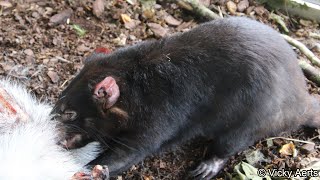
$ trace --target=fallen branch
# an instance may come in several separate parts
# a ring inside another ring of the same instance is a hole
[[[311,63],[319,67],[320,67],[320,61],[306,46],[302,43],[286,35],[282,34],[282,35],[287,42],[296,47],[311,61]]]
[[[320,71],[319,71],[314,67],[305,61],[301,60],[300,62],[299,60],[299,64],[303,71],[306,77],[310,80],[315,83],[319,86],[320,86]]]
[[[179,6],[190,11],[192,11],[201,16],[205,17],[209,19],[217,19],[221,18],[220,16],[212,11],[206,7],[204,5],[200,4],[198,0],[178,0],[177,3]]]

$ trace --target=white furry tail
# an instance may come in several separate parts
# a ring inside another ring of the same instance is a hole
[[[73,174],[82,169],[84,165],[95,158],[99,152],[99,143],[92,143],[80,149],[72,151],[68,151],[56,145],[56,140],[57,136],[56,125],[54,121],[50,121],[50,117],[51,107],[44,103],[40,103],[22,87],[15,83],[10,83],[9,80],[0,80],[0,87],[5,89],[20,107],[28,116],[27,122],[18,123],[12,126],[16,121],[16,117],[11,116],[5,113],[0,112],[0,179],[3,180],[25,179],[32,180],[41,180],[45,179],[52,180],[70,179]]]

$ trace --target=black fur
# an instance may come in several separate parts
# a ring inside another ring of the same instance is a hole
[[[105,153],[89,164],[108,164],[112,176],[120,173],[150,154],[197,136],[203,135],[214,139],[213,143],[209,145],[208,155],[204,161],[193,174],[199,178],[208,179],[215,175],[223,166],[227,158],[253,144],[257,140],[299,127],[308,121],[318,125],[317,116],[319,103],[307,93],[303,74],[298,65],[296,56],[292,49],[278,33],[266,25],[244,18],[228,18],[203,24],[187,32],[156,41],[148,41],[129,47],[118,50],[110,54],[93,58],[85,64],[83,69],[61,95],[61,99],[57,103],[54,113],[61,113],[60,108],[62,104],[68,108],[77,112],[79,117],[75,120],[63,123],[63,130],[67,135],[75,131],[79,133],[74,127],[80,128],[86,131],[87,140],[98,140],[106,145]],[[121,118],[114,114],[102,109],[101,105],[92,97],[93,87],[107,76],[115,77],[120,88],[120,97],[114,106],[122,109],[128,113],[128,119]],[[221,159],[221,164],[217,163],[217,159]]]

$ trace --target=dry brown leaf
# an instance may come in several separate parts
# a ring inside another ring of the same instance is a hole
[[[103,0],[95,0],[93,4],[93,13],[96,17],[100,17],[104,11],[105,9],[105,1]]]
[[[282,146],[280,150],[279,151],[280,154],[284,155],[288,155],[288,156],[290,155],[295,156],[297,152],[297,151],[294,144],[291,142],[289,143],[288,143]]]
[[[57,14],[56,14],[50,18],[49,23],[50,26],[52,26],[64,23],[66,22],[69,17],[70,19],[71,14],[72,16],[73,11],[72,9],[69,9],[65,10]]]
[[[147,23],[148,27],[153,31],[155,36],[159,37],[163,37],[167,34],[168,30],[160,25],[156,23]]]
[[[183,21],[179,21],[172,16],[170,15],[168,15],[164,17],[164,21],[165,20],[167,24],[174,26],[179,26],[182,22]]]
[[[123,22],[124,23],[128,23],[132,21],[132,20],[129,15],[125,14],[121,14],[121,18]]]

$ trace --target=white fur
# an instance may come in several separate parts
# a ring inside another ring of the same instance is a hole
[[[15,83],[10,83],[9,80],[0,80],[0,87],[4,88],[15,100],[22,109],[30,117],[27,123],[20,123],[16,126],[14,123],[16,119],[0,112],[0,179],[3,180],[24,179],[33,180],[38,180],[42,179],[51,180],[69,179],[73,174],[82,169],[84,165],[95,158],[99,152],[99,144],[95,142],[84,147],[73,151],[68,151],[56,145],[57,132],[55,128],[55,121],[50,121],[50,115],[51,107],[47,104],[38,102],[35,98],[28,93],[25,88]]]

